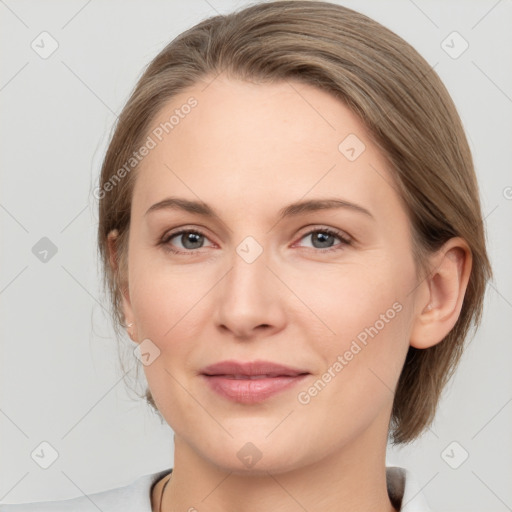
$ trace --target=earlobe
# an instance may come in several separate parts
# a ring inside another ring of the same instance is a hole
[[[132,341],[137,342],[138,337],[137,334],[137,329],[135,325],[134,315],[133,313],[128,285],[123,286],[122,283],[119,288],[120,292],[122,296],[122,305],[123,315],[125,320],[127,332]]]
[[[128,286],[124,284],[124,280],[120,274],[119,261],[119,257],[117,249],[117,244],[119,233],[117,229],[114,229],[108,234],[107,239],[109,254],[109,260],[112,271],[116,277],[118,290],[121,295],[122,301],[121,307],[122,307],[125,323],[122,327],[126,329],[129,336],[132,340],[136,342],[137,338],[130,298]]]
[[[123,326],[126,330],[129,336],[132,341],[137,342],[137,337],[135,333],[134,332],[134,324],[135,323],[131,322],[126,325],[123,325]]]
[[[127,325],[134,322],[132,313],[130,297],[128,287],[120,287],[120,292],[122,295],[122,306],[124,315]]]
[[[431,265],[432,271],[419,287],[418,297],[423,297],[418,302],[418,311],[415,316],[410,338],[410,345],[419,349],[424,349],[435,345],[443,340],[455,325],[459,317],[468,283],[472,265],[472,259],[471,252],[466,242],[461,237],[456,237],[447,241],[440,250],[431,257]]]

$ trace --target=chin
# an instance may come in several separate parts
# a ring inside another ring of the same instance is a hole
[[[243,462],[238,459],[238,456],[234,461],[231,457],[227,459],[225,456],[211,459],[211,462],[223,470],[241,476],[251,476],[255,477],[259,476],[268,477],[269,474],[277,474],[289,472],[302,466],[300,461],[296,456],[293,460],[289,460],[289,454],[283,454],[282,458],[279,454],[273,453],[271,457],[262,454],[262,458],[253,463]]]
[[[237,475],[258,476],[268,476],[268,473],[275,474],[284,473],[296,469],[314,461],[308,459],[313,457],[312,452],[301,453],[297,448],[300,443],[295,442],[290,434],[287,442],[277,438],[272,440],[273,433],[269,438],[265,439],[269,430],[260,435],[247,435],[235,436],[215,446],[215,450],[211,449],[213,445],[199,447],[199,453],[203,452],[202,457],[209,460],[213,465],[223,470]],[[314,449],[309,448],[314,453]]]

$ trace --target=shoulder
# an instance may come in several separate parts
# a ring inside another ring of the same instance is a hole
[[[105,512],[151,512],[151,487],[155,483],[173,470],[167,469],[158,472],[141,476],[128,485],[100,492],[64,500],[15,504],[0,504],[0,512],[96,512],[100,511]]]

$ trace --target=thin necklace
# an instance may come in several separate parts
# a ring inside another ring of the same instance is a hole
[[[160,499],[159,512],[162,512],[162,505],[163,497],[165,489],[171,478],[172,474],[171,474],[168,479],[163,486]]]

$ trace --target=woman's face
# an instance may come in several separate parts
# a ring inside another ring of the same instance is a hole
[[[343,104],[327,93],[299,82],[258,85],[219,77],[207,86],[200,83],[172,99],[155,119],[133,192],[128,257],[128,294],[123,305],[127,320],[135,324],[136,337],[145,356],[145,373],[157,406],[174,431],[177,446],[230,471],[284,471],[303,466],[344,450],[371,455],[385,446],[394,390],[407,352],[414,314],[416,277],[409,222],[384,159],[369,138],[361,122]],[[217,368],[204,375],[207,366],[226,361],[246,362],[265,361],[289,367],[290,371],[268,367]],[[198,202],[202,206],[186,209],[169,199],[179,199],[182,205]],[[256,378],[248,379],[251,368]]]

